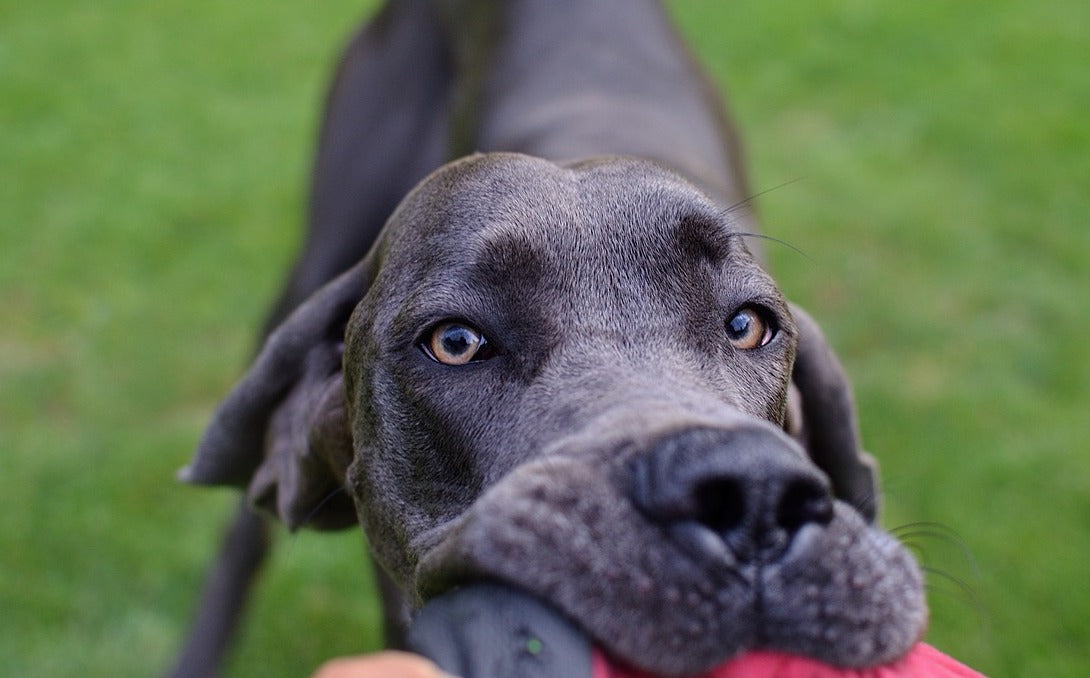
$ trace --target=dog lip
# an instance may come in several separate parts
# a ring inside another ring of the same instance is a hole
[[[473,582],[491,579],[463,563],[456,562],[433,562],[433,559],[425,558],[418,567],[415,579],[416,596],[422,602],[426,602],[447,592]]]
[[[427,550],[418,562],[414,576],[414,593],[419,603],[423,603],[454,589],[476,582],[501,580],[497,576],[478,566],[475,558],[467,557],[458,550],[458,540],[446,531],[446,538],[438,542],[434,547]]]

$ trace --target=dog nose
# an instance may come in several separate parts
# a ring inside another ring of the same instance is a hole
[[[666,527],[670,534],[694,555],[733,562],[773,562],[780,559],[796,535],[806,525],[827,525],[833,517],[833,500],[828,480],[787,437],[757,426],[739,430],[689,430],[659,439],[649,451],[635,458],[630,470],[632,500],[638,509],[651,520]]]

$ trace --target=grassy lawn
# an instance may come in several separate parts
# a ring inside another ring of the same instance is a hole
[[[883,461],[886,526],[940,525],[906,532],[931,574],[932,643],[993,676],[1082,676],[1090,662],[1090,452],[1085,438],[1090,400],[1090,274],[1090,78],[1085,77],[1090,5],[1076,0],[996,1],[987,4],[843,0],[792,4],[677,0],[676,15],[700,56],[727,90],[745,136],[756,190],[799,180],[760,197],[764,229],[807,252],[771,247],[774,268],[788,293],[821,320],[854,378],[866,444]],[[244,365],[257,326],[298,241],[310,150],[321,96],[337,49],[367,6],[345,0],[300,5],[216,0],[82,3],[50,0],[0,6],[0,451],[7,467],[0,477],[0,674],[16,676],[152,675],[172,657],[233,495],[178,486],[172,473],[186,462],[206,418]],[[332,654],[376,648],[379,623],[358,533],[331,536],[300,534],[281,539],[229,675],[302,675]]]

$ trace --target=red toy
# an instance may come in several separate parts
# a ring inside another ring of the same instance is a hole
[[[829,666],[808,658],[766,651],[753,651],[731,660],[712,670],[693,678],[904,678],[980,678],[984,675],[969,668],[925,643],[917,643],[905,657],[893,664],[867,669],[846,669]],[[594,651],[592,678],[655,678],[650,674],[638,670],[610,664],[608,660],[602,653]]]

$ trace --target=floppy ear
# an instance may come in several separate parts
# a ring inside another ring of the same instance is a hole
[[[293,312],[269,337],[250,369],[215,411],[190,464],[178,473],[182,481],[204,485],[230,485],[246,488],[250,502],[280,518],[291,529],[304,525],[321,529],[339,529],[357,522],[353,501],[343,490],[345,470],[352,459],[353,450],[345,403],[341,362],[346,322],[372,281],[372,255],[319,290]]]
[[[784,428],[803,445],[812,459],[830,478],[835,496],[855,506],[870,523],[876,519],[879,506],[878,474],[876,460],[862,449],[852,391],[846,375],[819,328],[806,312],[792,304],[791,312],[798,329],[798,345],[788,398],[788,413]]]

